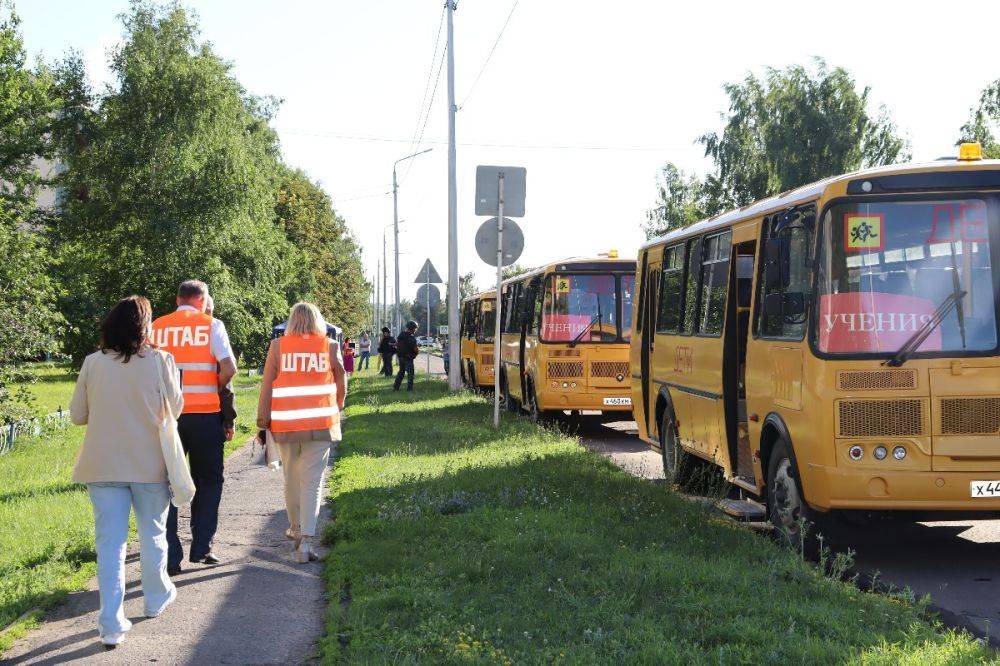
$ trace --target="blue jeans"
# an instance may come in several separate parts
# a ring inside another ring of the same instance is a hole
[[[370,351],[366,351],[362,350],[360,353],[360,359],[358,365],[358,371],[365,370],[369,369],[370,357]]]
[[[125,562],[130,510],[134,507],[140,543],[141,581],[146,615],[157,615],[176,596],[176,589],[167,574],[167,543],[165,534],[169,495],[167,483],[100,482],[88,484],[95,520],[95,535],[100,602],[98,625],[100,636],[128,631],[132,625],[124,614],[123,606],[125,590]]]

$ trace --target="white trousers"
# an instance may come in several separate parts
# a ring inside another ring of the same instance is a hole
[[[284,488],[287,514],[290,526],[304,536],[315,536],[317,523],[323,495],[323,476],[327,465],[332,444],[330,441],[310,441],[301,443],[278,443],[285,483]]]

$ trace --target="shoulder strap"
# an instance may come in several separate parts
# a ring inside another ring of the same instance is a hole
[[[159,389],[164,409],[165,415],[172,420],[175,420],[172,408],[167,396],[163,372],[166,364],[164,355],[161,352],[154,350],[155,357],[154,362],[156,366],[158,379]]]

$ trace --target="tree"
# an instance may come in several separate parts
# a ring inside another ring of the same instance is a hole
[[[67,292],[60,305],[77,330],[66,342],[77,359],[94,347],[99,319],[121,296],[136,292],[150,297],[158,314],[171,309],[178,282],[188,278],[205,279],[216,298],[218,316],[226,322],[234,348],[255,362],[263,354],[273,321],[286,317],[288,303],[305,295],[310,285],[304,256],[274,223],[274,205],[281,170],[276,135],[268,124],[276,105],[274,100],[250,96],[208,44],[199,41],[196,23],[178,4],[160,8],[137,1],[123,17],[126,41],[112,54],[110,66],[115,83],[99,97],[86,90],[73,56],[61,67],[63,88],[76,91],[73,100],[95,99],[89,125],[69,124],[57,136],[64,165],[62,215],[52,229],[59,251],[59,273]]]
[[[471,271],[467,273],[459,276],[459,286],[460,300],[464,300],[480,292],[476,285],[474,272]]]
[[[722,115],[723,131],[706,133],[698,139],[715,168],[702,180],[664,166],[659,202],[649,213],[646,233],[660,233],[671,225],[688,225],[696,212],[708,217],[834,175],[908,159],[908,146],[882,108],[875,116],[868,111],[869,87],[858,90],[852,76],[842,68],[829,69],[824,61],[816,58],[811,69],[797,64],[782,70],[767,68],[763,79],[749,73],[743,81],[723,86],[729,98],[729,110]]]
[[[989,85],[983,92],[980,98],[978,106],[970,110],[970,119],[961,129],[961,137],[959,142],[978,142],[982,145],[985,157],[991,159],[1000,158],[1000,143],[997,138],[1000,133],[1000,78]]]
[[[506,281],[511,278],[527,273],[530,269],[518,263],[515,263],[502,268],[502,280]]]
[[[43,67],[28,69],[17,16],[9,5],[0,0],[0,420],[6,423],[30,414],[31,398],[22,383],[34,377],[22,367],[23,362],[46,352],[54,351],[63,321],[55,309],[56,285],[49,276],[52,262],[45,239],[39,232],[38,224],[48,212],[37,208],[36,197],[41,179],[34,161],[51,153],[47,136],[57,104],[51,73]]]
[[[358,244],[348,229],[345,220],[335,213],[330,197],[302,171],[286,169],[280,183],[275,209],[276,220],[293,244],[302,250],[309,268],[309,298],[315,302],[327,318],[351,333],[362,328],[368,316],[369,285],[365,278]]]
[[[657,206],[647,211],[647,221],[642,225],[648,239],[689,225],[705,217],[710,203],[706,199],[706,193],[702,182],[696,175],[686,173],[669,162],[663,166],[659,177]]]

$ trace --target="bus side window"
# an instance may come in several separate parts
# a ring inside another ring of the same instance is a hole
[[[698,308],[698,296],[700,289],[699,281],[702,251],[702,238],[698,238],[687,241],[687,258],[684,281],[683,318],[679,329],[682,334],[689,335],[696,332],[696,323]]]
[[[705,335],[721,336],[724,322],[729,278],[729,262],[731,250],[731,231],[706,238],[704,244],[704,254],[701,267],[701,291],[699,317],[699,331]]]
[[[812,246],[815,211],[811,207],[771,216],[763,226],[763,242],[760,250],[761,254],[756,324],[759,336],[801,340],[804,335],[808,318],[808,298],[811,286]]]
[[[545,290],[541,281],[540,281],[534,290],[533,317],[533,326],[530,332],[540,336],[543,305],[543,301]]]
[[[656,333],[676,334],[680,331],[681,319],[681,310],[684,288],[683,280],[684,262],[684,244],[679,244],[664,249],[660,296],[656,324]]]

